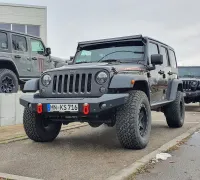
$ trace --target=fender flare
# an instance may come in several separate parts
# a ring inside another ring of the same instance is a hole
[[[16,74],[19,79],[19,72],[17,67],[13,61],[12,59],[5,57],[0,57],[0,63],[5,62],[11,63],[14,68],[14,69],[17,74]]]
[[[23,92],[35,92],[39,90],[39,78],[35,78],[37,79],[32,79],[27,81],[24,86]]]
[[[168,86],[167,95],[167,99],[171,100],[175,100],[176,98],[177,91],[179,90],[183,92],[183,84],[182,80],[178,79],[175,79],[171,81]]]
[[[116,74],[118,75],[114,75],[111,80],[109,87],[110,88],[133,88],[133,86],[135,85],[131,84],[132,79],[133,80],[137,82],[138,81],[143,81],[147,82],[148,85],[148,81],[147,77],[141,75],[135,74]]]

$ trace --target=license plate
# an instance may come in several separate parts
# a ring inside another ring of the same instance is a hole
[[[78,104],[47,104],[47,111],[50,112],[77,112],[78,110]]]

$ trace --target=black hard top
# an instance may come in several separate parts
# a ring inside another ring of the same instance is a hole
[[[164,45],[165,46],[169,47],[169,48],[173,49],[173,48],[164,43],[161,42],[157,40],[150,37],[139,35],[134,35],[132,36],[127,36],[112,38],[103,39],[88,41],[83,41],[78,43],[78,45],[79,47],[84,46],[86,46],[96,44],[106,43],[113,42],[123,41],[136,40],[143,40],[147,41],[148,40],[156,42]]]
[[[35,36],[28,34],[23,33],[15,31],[14,31],[3,29],[0,28],[0,32],[7,32],[16,34],[30,37],[40,39],[42,38]]]

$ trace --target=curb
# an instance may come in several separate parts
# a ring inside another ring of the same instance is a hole
[[[14,175],[2,173],[0,173],[0,178],[3,178],[7,180],[7,179],[10,180],[41,180],[43,179],[38,179],[34,178],[26,177]]]
[[[106,179],[107,180],[126,180],[128,179],[141,168],[143,167],[153,159],[157,156],[155,155],[162,152],[165,152],[171,148],[176,145],[181,141],[185,139],[200,129],[200,124],[190,129],[184,133],[170,141],[163,145],[161,147],[147,155],[136,161],[134,163],[127,167],[121,170],[115,174]]]
[[[28,138],[25,134],[23,135],[20,136],[20,135],[13,138],[7,139],[0,141],[0,144],[5,144],[9,143],[23,140],[28,139]],[[88,124],[80,124],[78,125],[72,125],[69,127],[65,127],[61,129],[61,132],[66,130],[75,129],[81,127],[88,126]]]

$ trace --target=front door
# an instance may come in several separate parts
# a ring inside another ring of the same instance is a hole
[[[30,40],[31,52],[32,68],[33,76],[38,77],[40,76],[42,72],[48,69],[50,69],[50,66],[51,64],[49,56],[45,56],[45,47],[42,42],[41,40],[32,38]]]
[[[19,74],[20,78],[27,78],[31,77],[31,63],[28,50],[27,40],[25,36],[20,35],[12,34],[12,57],[18,69]]]
[[[155,70],[150,71],[149,74],[149,80],[150,92],[151,104],[157,103],[160,102],[162,95],[162,91],[160,85],[161,79],[161,75],[160,77],[159,71],[161,70],[161,66],[160,65],[156,65],[155,68]],[[151,55],[155,54],[159,54],[159,52],[158,45],[156,43],[150,42],[149,43],[148,49],[149,55],[149,59],[151,59]]]

